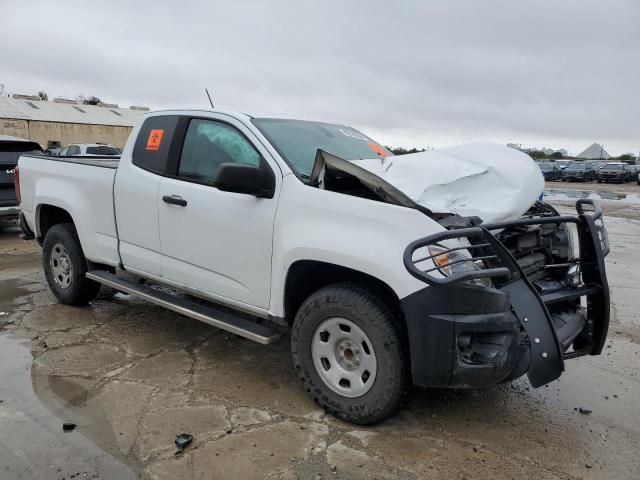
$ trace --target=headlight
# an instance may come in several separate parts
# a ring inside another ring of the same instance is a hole
[[[433,258],[435,265],[442,274],[449,277],[454,277],[462,273],[472,272],[476,271],[483,270],[484,266],[481,260],[475,260],[471,257],[463,254],[460,250],[455,251],[440,245],[429,245],[428,249]],[[469,283],[489,288],[494,286],[489,278],[478,278],[467,281]]]

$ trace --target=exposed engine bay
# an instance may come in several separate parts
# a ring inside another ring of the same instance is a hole
[[[490,233],[509,253],[544,304],[554,328],[559,348],[566,352],[572,345],[577,351],[589,342],[579,337],[592,338],[586,307],[581,300],[590,286],[583,281],[575,224],[554,221],[560,216],[553,207],[538,200],[544,185],[542,175],[530,157],[507,147],[488,143],[475,143],[434,151],[391,157],[349,161],[318,149],[309,184],[318,188],[413,208],[423,212],[449,231],[489,226]],[[457,272],[467,276],[485,276],[471,270],[501,270],[498,258],[490,252],[484,252],[461,238],[473,256],[471,260],[462,259],[459,247],[448,248],[436,245],[429,247],[436,269],[446,276],[455,277]],[[491,285],[501,289],[509,283],[498,278],[476,278],[468,282],[483,286]],[[438,258],[446,258],[449,266],[446,273],[438,263]]]
[[[510,227],[493,234],[509,251],[540,295],[548,295],[570,288],[580,287],[583,283],[579,264],[576,259],[576,244],[575,233],[567,223],[555,224],[529,225]],[[563,349],[568,349],[587,325],[586,311],[580,303],[580,296],[553,303],[546,304]],[[558,212],[548,204],[536,202],[524,217],[547,217],[557,216]]]

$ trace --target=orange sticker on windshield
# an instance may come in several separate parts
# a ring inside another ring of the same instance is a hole
[[[368,143],[368,146],[377,154],[381,156],[386,156],[389,154],[388,153],[384,148],[379,145],[375,143]]]
[[[159,149],[163,135],[164,131],[163,129],[151,129],[148,138],[146,145],[146,150],[156,151]]]

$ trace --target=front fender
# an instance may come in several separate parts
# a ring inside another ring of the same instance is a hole
[[[410,242],[427,234],[443,231],[443,227],[418,210],[324,190],[305,185],[292,175],[285,178],[274,227],[274,241],[272,267],[272,283],[270,309],[273,315],[284,316],[284,291],[288,270],[295,262],[303,260],[319,261],[344,267],[370,275],[388,285],[401,299],[420,289],[425,285],[411,276],[403,266],[403,251]]]

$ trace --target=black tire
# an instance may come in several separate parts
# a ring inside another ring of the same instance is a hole
[[[61,303],[69,305],[85,305],[97,296],[100,290],[100,284],[86,278],[87,262],[82,250],[74,225],[69,223],[55,225],[48,230],[45,236],[43,244],[43,267],[48,284],[51,290]],[[52,269],[51,259],[53,250],[56,245],[62,245],[68,254],[68,258],[71,268],[69,285],[64,288],[55,281]]]
[[[292,331],[292,355],[296,372],[315,401],[329,413],[350,422],[363,425],[378,423],[394,415],[402,405],[406,398],[410,388],[408,354],[404,343],[399,320],[393,315],[389,308],[368,291],[355,285],[342,283],[327,286],[310,295],[301,306],[295,318]],[[367,392],[357,398],[350,398],[335,392],[322,380],[317,371],[312,358],[312,340],[317,327],[325,320],[333,317],[345,318],[358,326],[367,336],[373,346],[377,363],[377,371],[373,384]]]

